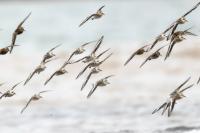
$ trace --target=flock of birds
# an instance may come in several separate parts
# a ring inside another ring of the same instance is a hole
[[[59,68],[53,73],[49,77],[44,83],[46,86],[52,79],[56,77],[67,73],[66,66],[81,62],[86,65],[85,66],[82,71],[77,75],[76,80],[87,71],[86,70],[90,69],[89,73],[81,87],[81,90],[83,90],[92,76],[97,74],[102,71],[100,68],[102,64],[110,58],[114,53],[110,53],[102,59],[100,58],[111,49],[107,49],[97,54],[98,49],[99,49],[103,42],[104,36],[101,36],[99,39],[85,43],[73,51],[71,55],[66,60],[60,68]],[[175,45],[185,40],[187,36],[198,36],[191,32],[192,27],[184,30],[177,31],[177,27],[184,24],[189,21],[185,18],[200,5],[200,1],[190,10],[180,17],[174,22],[165,30],[161,34],[157,36],[153,43],[143,46],[134,52],[127,60],[124,64],[125,67],[136,55],[137,57],[146,53],[151,53],[144,61],[140,66],[140,68],[144,66],[147,62],[152,60],[157,59],[162,56],[160,51],[166,47],[168,47],[167,52],[164,59],[165,60],[169,58]],[[34,75],[38,74],[38,75],[46,69],[48,63],[57,59],[55,53],[54,55],[54,50],[62,45],[59,44],[47,51],[44,55],[40,63],[30,74],[25,81],[22,81],[16,84],[10,89],[3,93],[1,93],[0,100],[4,97],[11,97],[15,95],[15,89],[20,83],[24,82],[23,85],[27,85],[33,77]],[[191,78],[190,77],[185,81],[172,92],[166,102],[165,102],[151,113],[153,114],[163,109],[162,116],[167,110],[168,118],[171,114],[177,101],[185,97],[184,92],[196,84],[191,84],[185,87],[183,86],[188,83]],[[15,46],[20,46],[15,44],[17,37],[22,34],[26,30],[22,26],[29,17],[30,17],[31,13],[29,13],[25,19],[18,25],[14,32],[12,36],[12,43],[8,46],[0,49],[0,55],[5,55],[12,52]],[[92,84],[92,88],[86,97],[89,99],[98,87],[103,87],[109,84],[108,79],[115,75],[111,74],[96,81],[96,83]],[[102,6],[93,14],[87,17],[79,26],[80,27],[84,25],[87,21],[101,18],[104,14],[102,10],[105,6]],[[27,103],[21,111],[22,114],[32,101],[38,100],[42,98],[41,94],[51,91],[52,90],[45,90],[33,95],[28,101]],[[81,58],[77,60],[73,60],[74,56],[81,55],[86,51],[86,47],[95,43],[94,49],[88,55]],[[155,50],[156,51],[151,52],[156,46],[160,42],[164,41],[170,42],[169,44],[162,46]],[[200,77],[196,83],[199,84],[200,82]],[[4,85],[4,83],[1,83],[0,86]]]

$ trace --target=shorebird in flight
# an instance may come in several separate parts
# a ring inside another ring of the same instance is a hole
[[[1,94],[0,99],[4,98],[3,97],[7,98],[5,97],[11,97],[15,95],[16,93],[15,94],[14,89],[22,82],[18,82],[20,83],[15,84],[12,88],[3,93],[1,93],[2,95]]]
[[[103,70],[99,69],[99,67],[94,67],[91,71],[82,85],[81,90],[82,91],[88,82],[92,75],[97,74]]]
[[[96,11],[97,12],[87,17],[79,26],[80,27],[84,24],[89,20],[91,19],[92,20],[101,18],[104,14],[102,11],[102,9],[106,6],[103,6],[101,7]]]
[[[74,55],[79,55],[85,52],[85,50],[86,52],[85,47],[94,42],[97,42],[95,41],[92,41],[88,42],[82,45],[73,52],[70,56],[68,60],[69,62]]]
[[[0,48],[0,55],[4,55],[6,54],[10,51],[10,47],[12,46],[6,46],[8,47]],[[12,47],[18,46],[20,45],[15,45]]]
[[[88,63],[94,60],[94,59],[98,59],[99,58],[105,53],[109,50],[110,49],[108,49],[97,56],[96,55],[96,51],[98,50],[102,43],[103,42],[104,36],[102,36],[98,41],[95,47],[89,55],[82,58],[74,62],[75,63],[79,63],[77,62],[83,61],[84,63]]]
[[[45,81],[44,85],[48,85],[46,84],[55,76],[59,76],[64,74],[67,73],[67,69],[66,71],[65,67],[70,64],[75,64],[73,62],[66,60],[68,61],[65,61],[63,65],[57,70]]]
[[[93,87],[90,91],[88,95],[87,94],[87,98],[90,98],[91,96],[98,87],[103,87],[111,83],[108,82],[108,78],[112,77],[115,75],[111,75],[109,76],[108,76],[104,78],[99,80],[94,84],[92,85]]]
[[[193,87],[194,84],[192,84],[188,86],[183,89],[181,89],[190,79],[190,77],[184,82],[176,89],[170,94],[170,96],[165,103],[162,104],[159,108],[155,109],[152,113],[153,114],[157,112],[162,109],[163,109],[162,114],[163,115],[168,109],[168,117],[170,117],[170,116],[173,111],[174,107],[176,103],[176,101],[180,100],[185,97],[186,97],[183,93],[184,91],[192,87]]]
[[[169,44],[168,50],[166,55],[165,60],[169,57],[175,44],[179,43],[186,39],[185,37],[184,39],[184,35],[186,35],[197,36],[197,35],[191,32],[189,32],[189,29],[192,29],[190,28],[183,31],[180,31],[174,32],[173,36],[172,34],[170,45]]]
[[[157,50],[148,57],[140,66],[140,69],[147,61],[151,61],[149,60],[160,58],[158,57],[162,56],[160,52],[160,50],[166,46],[166,45],[162,47]]]
[[[124,66],[125,66],[137,55],[142,55],[150,50],[149,49],[148,46],[150,45],[146,45],[144,46],[143,46],[134,52],[128,59],[125,63]]]
[[[60,44],[58,45],[57,45],[51,49],[47,52],[46,53],[43,57],[42,62],[44,63],[48,62],[46,61],[56,56],[53,52],[54,50],[60,46],[62,45]]]
[[[10,52],[11,53],[14,47],[16,40],[17,36],[20,35],[25,31],[23,27],[22,26],[27,19],[28,19],[31,14],[30,12],[27,17],[21,22],[20,23],[15,30],[12,36],[12,41],[11,45]]]
[[[188,15],[197,8],[200,4],[200,2],[198,2],[195,6],[183,15],[175,21],[172,25],[173,26],[172,29],[171,33],[168,35],[167,40],[169,40],[172,36],[176,30],[179,25],[182,24],[186,24],[184,23],[188,22],[186,18],[187,14]]]
[[[48,56],[44,56],[44,57],[41,63],[36,67],[32,73],[30,73],[30,74],[26,80],[25,79],[24,85],[26,85],[31,79],[35,74],[39,74],[38,75],[42,72],[47,68],[46,65],[48,63],[56,59],[57,59],[57,58],[51,59],[52,57],[54,56],[52,55],[51,55],[50,54],[48,61],[46,57]],[[50,56],[53,56],[51,57],[50,59]],[[46,53],[45,55],[47,55]]]
[[[47,91],[42,91],[37,94],[34,94],[29,100],[25,106],[21,111],[21,115],[22,114],[32,101],[36,101],[44,97],[41,96],[42,92],[43,93],[49,92],[51,90],[45,90]]]
[[[94,60],[91,62],[85,67],[84,68],[77,76],[76,79],[77,79],[89,68],[99,67],[102,63],[103,63],[109,58],[113,55],[111,54],[113,53],[109,54],[106,58],[101,61],[97,60]]]

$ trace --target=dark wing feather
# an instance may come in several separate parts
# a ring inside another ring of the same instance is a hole
[[[57,45],[48,51],[47,53],[51,52],[62,45],[63,44],[59,44]]]
[[[91,15],[84,20],[79,26],[80,27],[90,19],[96,14],[93,14]]]
[[[192,77],[190,77],[185,80],[187,81],[185,81],[174,90],[171,94],[175,93],[181,89],[191,78]]]
[[[105,6],[104,4],[103,6],[98,9],[98,10],[102,10]]]
[[[93,73],[91,71],[90,73],[87,77],[85,81],[82,85],[81,90],[82,91],[88,82],[91,77]]]
[[[194,86],[194,84],[191,85],[181,90],[180,92],[183,92],[188,89]]]
[[[90,98],[91,96],[97,88],[98,87],[96,83],[95,87],[93,84],[93,88],[92,88],[87,96],[87,98]]]
[[[10,53],[11,53],[14,47],[16,40],[17,34],[14,32],[12,36],[12,42],[10,48]]]
[[[156,109],[151,113],[154,114],[160,110],[164,107],[165,107],[167,103],[166,102],[164,103],[157,109]]]
[[[185,13],[182,17],[185,17],[197,8],[200,4],[200,2],[198,2],[192,9]]]
[[[97,59],[98,59],[104,54],[108,51],[110,50],[110,48],[106,50],[99,54],[96,58]]]
[[[23,113],[28,106],[32,100],[32,96],[25,106],[21,111],[21,115]]]
[[[91,54],[95,54],[95,53],[99,48],[103,41],[104,37],[103,35],[98,41],[94,49],[91,53]]]
[[[77,75],[76,79],[77,79],[89,68],[90,64],[89,64]]]
[[[12,87],[11,90],[13,90],[23,81],[21,81],[19,82]]]
[[[140,69],[148,60],[149,62],[149,58],[150,59],[152,55],[151,55],[147,58],[146,59],[140,66]]]
[[[49,79],[48,78],[44,84],[45,85],[54,77],[57,71],[55,72],[51,75]]]
[[[31,11],[21,23],[20,21],[20,23],[17,27],[17,29],[21,27],[26,20],[28,19],[31,14]]]
[[[112,53],[108,55],[105,59],[100,62],[100,65],[103,63],[114,54]]]
[[[34,75],[36,72],[36,70],[33,70],[35,71],[31,73],[24,83],[24,85],[26,85]]]

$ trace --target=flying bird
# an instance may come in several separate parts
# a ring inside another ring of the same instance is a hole
[[[85,47],[94,42],[97,42],[95,41],[92,41],[85,43],[75,50],[74,51],[70,56],[68,60],[69,62],[74,55],[79,55],[85,52],[85,50],[86,52]]]
[[[177,28],[180,24],[184,24],[189,21],[186,19],[187,14],[188,15],[197,8],[200,4],[200,2],[198,2],[195,6],[183,15],[179,18],[172,24],[173,26],[171,33],[168,35],[168,39],[166,40],[169,40],[172,35],[173,35]]]
[[[102,55],[108,51],[110,50],[108,49],[106,50],[101,53],[97,56],[96,57],[96,52],[99,48],[102,43],[104,36],[102,36],[98,41],[95,47],[90,54],[74,62],[75,63],[82,61],[84,62],[82,63],[88,63],[92,61],[101,57]]]
[[[21,34],[25,31],[23,27],[22,26],[27,19],[28,19],[31,14],[30,12],[27,17],[21,22],[20,23],[15,30],[12,36],[12,41],[11,45],[10,52],[11,53],[14,47],[17,36]]]
[[[26,85],[31,79],[35,74],[39,74],[38,75],[46,69],[46,64],[51,61],[55,60],[56,58],[55,59],[51,59],[47,61],[46,62],[46,58],[43,63],[43,61],[36,67],[32,73],[30,73],[30,74],[26,80],[25,79],[24,85]]]
[[[77,76],[76,79],[77,79],[89,68],[91,68],[99,66],[103,63],[109,58],[113,55],[111,54],[113,53],[109,54],[106,58],[101,61],[97,60],[94,60],[85,67],[84,68]]]
[[[62,45],[60,44],[58,45],[57,45],[51,49],[47,52],[45,54],[43,57],[42,62],[44,63],[48,62],[46,61],[54,57],[55,56],[56,56],[53,52],[54,50],[60,46]]]
[[[97,74],[103,70],[99,69],[99,67],[94,67],[91,71],[82,85],[81,90],[82,91],[88,82],[92,75]]]
[[[79,26],[80,27],[84,24],[89,20],[91,19],[92,20],[101,18],[104,14],[102,11],[102,9],[106,6],[103,6],[101,7],[96,11],[97,12],[87,17]]]
[[[21,111],[21,115],[22,114],[32,101],[36,101],[44,97],[41,96],[42,92],[43,93],[49,92],[51,90],[45,90],[47,91],[42,91],[37,94],[34,94],[29,100],[25,106]]]
[[[3,93],[1,93],[2,95],[1,94],[0,99],[4,98],[3,97],[7,98],[5,97],[11,97],[15,95],[16,93],[15,94],[14,89],[23,81],[19,82],[16,84],[10,89]]]
[[[95,91],[98,87],[103,87],[111,83],[108,82],[108,78],[112,77],[115,75],[111,75],[109,76],[108,76],[104,78],[99,80],[94,84],[92,85],[93,87],[90,91],[88,95],[87,94],[87,98],[90,98],[91,96]]]
[[[124,66],[125,66],[137,55],[142,55],[150,50],[148,48],[149,45],[144,45],[146,46],[143,46],[134,52],[128,59],[125,63]]]
[[[157,50],[148,57],[140,66],[140,69],[147,61],[151,61],[150,60],[159,58],[161,55],[160,50],[166,46],[166,45],[162,47]]]
[[[173,111],[174,107],[176,103],[176,101],[180,100],[186,96],[183,94],[184,91],[192,87],[193,87],[194,84],[192,84],[188,86],[183,89],[181,89],[190,79],[190,77],[185,81],[177,88],[171,93],[169,99],[168,97],[167,101],[162,104],[159,108],[155,109],[152,113],[153,114],[161,110],[162,109],[163,109],[162,114],[163,115],[168,109],[168,117],[170,117],[170,116]]]

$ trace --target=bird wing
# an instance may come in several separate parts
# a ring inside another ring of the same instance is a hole
[[[103,35],[98,41],[94,49],[91,53],[91,54],[95,54],[95,53],[99,48],[103,41],[104,37]]]
[[[83,44],[83,45],[80,46],[83,47],[84,47],[94,42],[96,42],[96,39],[95,41],[91,41]]]
[[[21,115],[28,106],[31,102],[32,101],[32,97],[31,97],[25,106],[21,111]]]
[[[53,90],[47,90],[39,92],[39,94],[45,93]]]
[[[87,96],[87,98],[90,98],[91,96],[97,88],[98,87],[96,83],[96,85],[93,84],[93,88],[92,88]]]
[[[104,59],[100,62],[100,65],[103,63],[114,54],[112,53],[110,54]]]
[[[47,53],[51,52],[62,45],[63,44],[59,44],[57,45],[48,51]]]
[[[153,111],[152,114],[154,114],[163,108],[168,104],[166,102],[164,103],[158,108]]]
[[[194,84],[193,84],[191,85],[190,85],[187,87],[181,90],[180,92],[183,92],[188,89],[194,86]]]
[[[89,67],[91,63],[89,64],[77,75],[76,79],[78,79]]]
[[[78,26],[80,27],[89,20],[94,16],[96,15],[94,14],[93,14],[89,16]]]
[[[147,58],[146,59],[140,66],[140,68],[151,58],[152,54]]]
[[[103,6],[98,9],[98,11],[103,9],[105,6],[104,4]]]
[[[98,59],[104,54],[111,49],[109,47],[108,49],[99,54],[96,58],[97,59]]]
[[[103,79],[107,79],[116,75],[110,75],[106,77]]]
[[[49,79],[48,78],[44,84],[45,85],[54,77],[57,71],[55,72],[51,75]]]
[[[164,60],[166,60],[170,55],[175,44],[174,41],[173,43],[169,45],[168,50],[167,52]]]
[[[24,85],[26,85],[34,75],[36,72],[36,68],[32,73],[31,72],[29,76],[24,83]]]
[[[176,92],[180,90],[191,78],[192,77],[190,77],[185,80],[187,81],[185,81],[172,92],[171,94]]]
[[[182,17],[186,17],[188,15],[197,8],[200,4],[200,2],[198,2],[195,6],[183,15]]]
[[[13,90],[19,85],[19,84],[23,82],[24,81],[21,81],[17,83],[10,89]]]
[[[14,47],[16,40],[17,34],[14,32],[12,36],[12,42],[10,48],[10,53],[11,53]]]
[[[93,73],[91,71],[90,73],[87,77],[83,84],[82,83],[81,91],[82,91],[88,82],[91,77]]]
[[[26,20],[28,19],[31,14],[31,11],[25,18],[21,23],[20,21],[20,23],[17,27],[17,29],[21,27]]]

